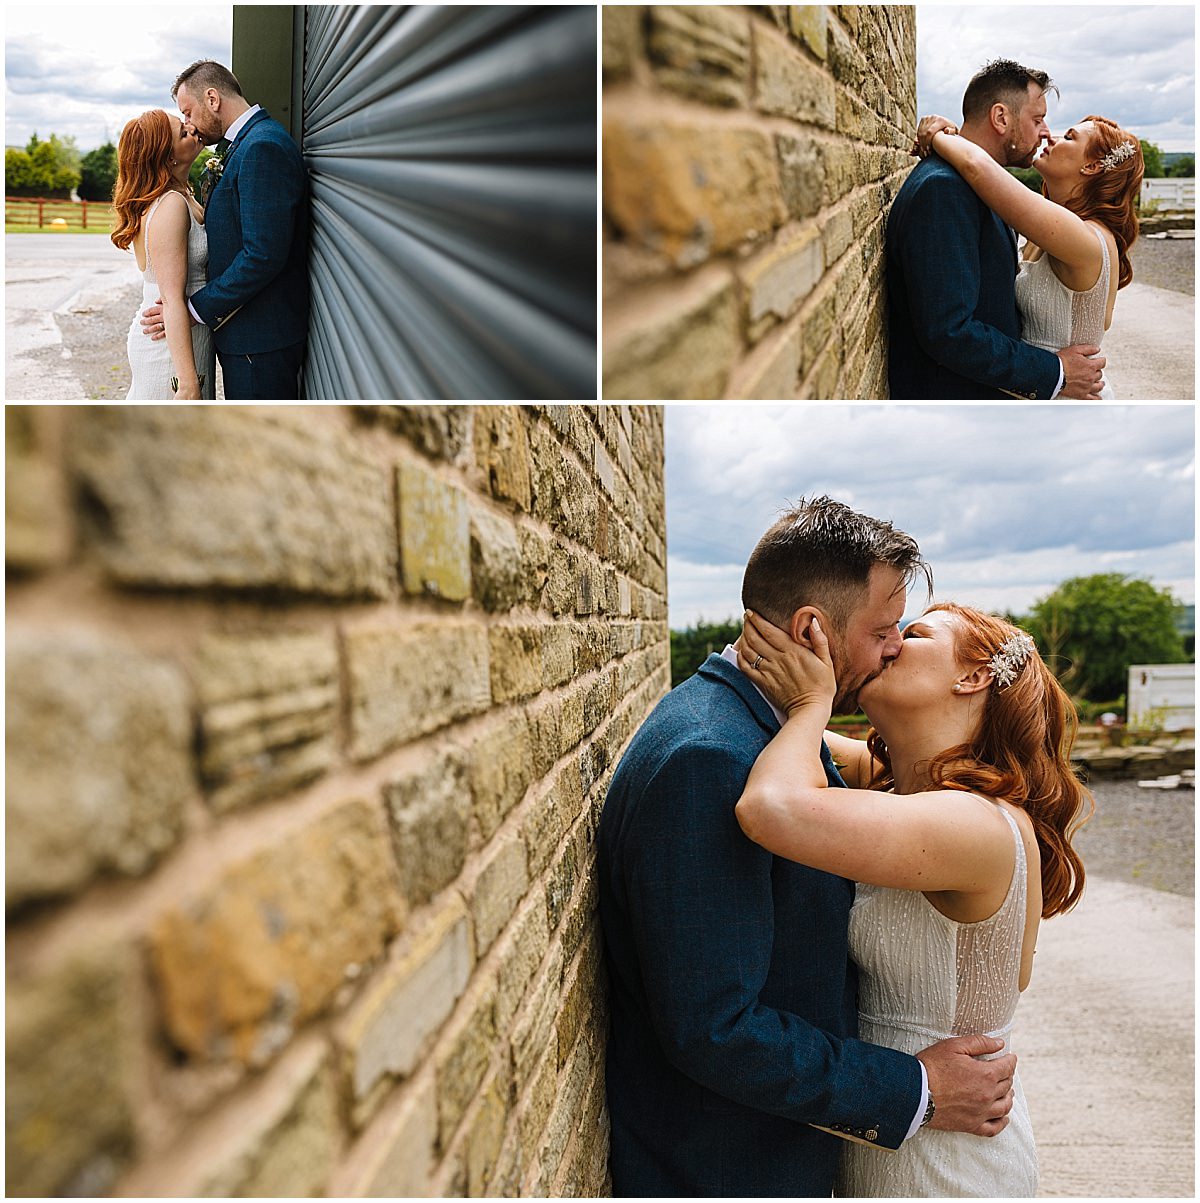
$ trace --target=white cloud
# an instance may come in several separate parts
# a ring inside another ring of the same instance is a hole
[[[1048,122],[1055,133],[1092,112],[1107,117],[1166,151],[1195,151],[1195,8],[1191,5],[1020,5],[930,4],[917,6],[919,114],[940,113],[956,120],[961,116],[961,96],[970,78],[988,59],[1005,57],[1048,72],[1061,91],[1061,101],[1049,97]]]
[[[232,40],[232,6],[227,4],[90,6],[47,5],[5,7],[5,144],[23,147],[34,132],[45,139],[52,133],[73,138],[83,153],[118,137],[126,121],[153,107],[176,111],[169,91],[179,71],[198,58],[213,58],[230,65]]]
[[[1022,610],[1069,577],[1114,570],[1149,578],[1187,602],[1194,598],[1194,414],[1191,406],[877,406],[741,405],[666,407],[669,621],[678,628],[702,618],[718,621],[740,612],[741,569],[758,538],[788,503],[808,494],[827,493],[863,511],[888,519],[915,536],[934,568],[937,595],[992,609]]]

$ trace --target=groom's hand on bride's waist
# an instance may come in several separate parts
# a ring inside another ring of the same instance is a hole
[[[947,1038],[915,1054],[926,1069],[929,1091],[936,1108],[928,1126],[942,1130],[957,1131],[988,1137],[995,1136],[1006,1127],[1014,1099],[1013,1082],[1017,1060],[1016,1055],[993,1056],[1004,1049],[1003,1041],[984,1035]],[[989,1060],[977,1060],[986,1056],[994,1057]]]
[[[156,303],[142,311],[141,325],[143,329],[143,334],[154,340],[159,340],[165,338],[165,322],[163,318],[163,307],[161,298],[157,298]],[[189,310],[189,317],[192,324],[198,324],[195,317]]]
[[[1063,369],[1064,383],[1056,398],[1088,400],[1099,399],[1099,393],[1104,386],[1103,369],[1107,360],[1099,354],[1101,347],[1091,344],[1075,344],[1061,349],[1057,354]]]

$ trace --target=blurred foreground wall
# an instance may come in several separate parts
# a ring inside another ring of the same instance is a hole
[[[906,5],[607,6],[603,10],[603,395],[606,399],[797,398],[887,398],[883,233],[886,211],[914,161],[907,156],[916,124],[916,9]]]
[[[668,685],[661,411],[644,407],[10,408],[6,409],[7,607],[7,1193],[14,1194],[262,1195],[595,1194],[607,1191],[607,1126],[603,1088],[604,987],[595,906],[593,831],[611,771],[633,730]]]

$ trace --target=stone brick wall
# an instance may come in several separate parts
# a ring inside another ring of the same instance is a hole
[[[603,396],[608,399],[887,399],[882,225],[889,206],[913,161],[907,154],[916,122],[915,11],[911,5],[723,6],[609,6],[603,9]]]
[[[595,824],[612,769],[636,725],[668,686],[661,410],[641,407],[139,407],[6,409],[7,625],[7,1189],[10,1194],[269,1195],[574,1195],[608,1190],[602,1053],[605,1009],[593,868]]]

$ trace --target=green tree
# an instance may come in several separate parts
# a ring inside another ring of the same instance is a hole
[[[54,134],[47,140],[40,140],[35,132],[31,137],[24,151],[6,150],[6,190],[14,195],[66,198],[79,183],[81,158],[73,137],[61,138]]]
[[[115,145],[108,142],[83,156],[81,167],[81,178],[78,190],[81,198],[91,201],[106,201],[111,200],[117,174],[117,154]]]
[[[1194,156],[1188,155],[1178,160],[1167,169],[1167,176],[1178,178],[1193,178],[1195,174],[1195,163]]]
[[[1027,168],[1008,168],[1009,172],[1032,190],[1041,195],[1043,184],[1043,178],[1036,168],[1031,167]]]
[[[205,147],[199,154],[189,170],[189,184],[195,197],[200,199],[200,183],[204,165],[209,158],[215,153],[212,149]]]
[[[734,642],[741,634],[741,622],[732,620],[721,623],[708,623],[701,618],[694,627],[670,631],[672,688],[695,673],[710,653],[715,652],[720,653],[726,645]]]
[[[1143,139],[1139,139],[1142,151],[1144,163],[1144,178],[1163,178],[1165,174],[1161,158],[1162,152],[1158,146]]]
[[[1149,581],[1132,578],[1126,574],[1108,573],[1070,579],[1035,604],[1024,625],[1033,634],[1045,659],[1070,693],[1092,701],[1116,698],[1126,691],[1128,666],[1135,663],[1179,663],[1187,660],[1176,623],[1180,605],[1168,590],[1155,588]]]

